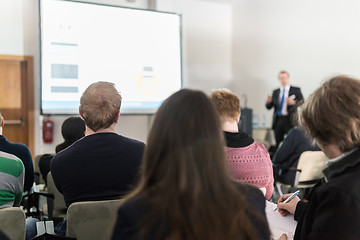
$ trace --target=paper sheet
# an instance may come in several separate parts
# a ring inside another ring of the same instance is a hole
[[[278,239],[283,233],[287,234],[289,240],[293,239],[297,223],[293,218],[293,215],[289,215],[285,217],[281,216],[279,212],[277,211],[273,211],[276,209],[277,205],[274,203],[267,201],[266,202],[266,212],[267,218],[272,235],[273,239]]]

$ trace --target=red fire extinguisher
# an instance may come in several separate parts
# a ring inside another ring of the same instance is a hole
[[[52,143],[53,141],[54,122],[53,121],[49,119],[45,119],[43,122],[43,139],[44,143]]]

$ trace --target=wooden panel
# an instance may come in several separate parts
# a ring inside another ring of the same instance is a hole
[[[0,61],[0,92],[1,90],[0,99],[0,108],[8,108],[17,109],[21,108],[22,103],[21,100],[21,95],[22,91],[21,86],[21,62],[9,61],[10,62],[4,61]]]
[[[3,135],[13,142],[18,142],[26,144],[34,157],[34,89],[33,76],[34,72],[33,67],[33,57],[29,56],[0,55],[0,110],[5,119],[6,124],[3,130]],[[13,124],[22,119],[22,124]],[[7,101],[8,98],[12,98],[11,102]]]

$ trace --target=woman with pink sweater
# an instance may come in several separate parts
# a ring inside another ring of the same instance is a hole
[[[256,142],[245,133],[238,131],[238,123],[241,115],[239,98],[228,90],[215,90],[210,96],[210,100],[212,101],[219,113],[227,144],[226,148],[227,156],[226,163],[228,171],[234,180],[246,182],[260,188],[265,188],[266,190],[265,198],[270,199],[274,190],[274,183],[272,163],[269,154],[264,145]]]

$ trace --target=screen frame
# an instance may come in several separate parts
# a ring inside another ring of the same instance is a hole
[[[112,7],[126,9],[138,11],[148,11],[157,13],[161,13],[177,15],[179,18],[179,38],[180,47],[179,45],[180,55],[180,89],[184,88],[183,87],[183,44],[182,21],[182,14],[171,12],[154,10],[152,9],[146,9],[123,6],[108,4],[91,2],[72,0],[57,0],[55,1],[70,2],[84,4],[96,5],[101,6]],[[45,116],[71,116],[78,115],[78,112],[70,113],[72,112],[66,113],[44,113],[42,103],[42,81],[43,83],[42,76],[42,17],[42,2],[48,0],[38,0],[38,4],[39,8],[38,7],[39,24],[39,61],[40,93],[40,115]],[[120,107],[120,113],[124,115],[154,115],[158,109],[126,109],[122,110]]]

